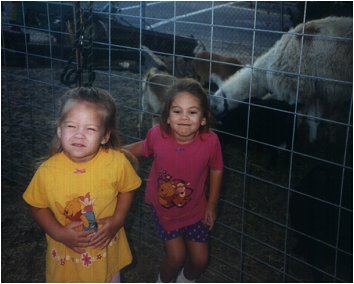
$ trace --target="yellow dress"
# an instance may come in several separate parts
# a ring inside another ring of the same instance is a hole
[[[46,161],[40,166],[23,195],[24,200],[33,207],[44,208],[50,208],[59,222],[63,225],[79,220],[83,222],[83,230],[93,230],[97,227],[95,220],[113,215],[116,207],[117,197],[120,192],[127,192],[138,188],[141,184],[141,180],[129,162],[121,152],[111,149],[107,150],[101,149],[91,161],[78,164],[73,162],[63,153],[57,154]],[[124,228],[121,228],[107,247],[103,249],[86,248],[86,252],[81,254],[75,252],[46,234],[48,244],[46,258],[46,282],[109,282],[111,277],[132,261],[132,256],[126,236]]]

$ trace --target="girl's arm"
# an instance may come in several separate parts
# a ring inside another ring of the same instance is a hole
[[[206,209],[204,221],[208,226],[209,224],[209,229],[210,231],[213,227],[216,219],[216,209],[220,193],[222,177],[222,170],[215,170],[211,169],[210,172],[210,185],[209,196]]]
[[[144,155],[144,151],[143,146],[144,141],[139,141],[137,142],[123,146],[122,148],[127,150],[133,154],[134,156],[138,157],[142,157]]]
[[[97,233],[93,234],[90,243],[91,246],[103,248],[107,246],[119,230],[124,224],[130,208],[132,204],[134,195],[134,191],[128,191],[130,192],[119,193],[117,198],[117,202],[115,211],[112,216],[100,219],[97,220],[97,223],[103,225],[99,229]]]
[[[58,222],[53,213],[49,208],[39,208],[31,206],[31,210],[33,218],[39,225],[51,238],[64,244],[76,252],[81,253],[86,252],[83,248],[88,246],[89,239],[87,237],[89,234],[89,232],[77,232],[75,229],[82,226],[82,222],[73,222],[65,226],[62,225]]]

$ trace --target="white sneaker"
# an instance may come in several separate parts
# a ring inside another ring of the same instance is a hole
[[[176,283],[194,283],[197,281],[193,280],[189,280],[185,277],[183,271],[184,271],[184,267],[179,273],[176,280]]]

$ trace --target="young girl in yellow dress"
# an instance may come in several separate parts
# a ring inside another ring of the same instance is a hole
[[[23,195],[24,200],[31,206],[32,215],[35,220],[45,232],[48,244],[46,258],[46,282],[119,282],[120,277],[119,271],[132,261],[132,256],[123,226],[133,199],[133,191],[141,185],[141,180],[126,157],[119,149],[119,145],[116,126],[116,109],[114,101],[108,92],[100,89],[80,87],[70,90],[63,96],[57,123],[56,134],[53,141],[49,158],[41,164]]]

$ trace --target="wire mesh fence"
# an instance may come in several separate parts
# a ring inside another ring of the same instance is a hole
[[[178,77],[192,77],[200,81],[206,73],[205,87],[210,97],[225,83],[226,66],[234,67],[233,71],[250,68],[255,74],[260,67],[254,63],[293,27],[300,23],[327,16],[329,11],[342,16],[352,16],[352,2],[329,2],[325,4],[308,2],[223,2],[219,1],[137,2],[10,2],[2,1],[2,96],[2,277],[4,282],[44,282],[44,270],[33,269],[33,262],[43,263],[44,239],[37,235],[39,231],[25,211],[21,196],[32,176],[38,159],[45,155],[54,132],[53,125],[60,96],[69,88],[78,85],[91,85],[109,90],[118,104],[120,133],[124,144],[144,138],[156,114],[144,105],[143,86],[152,67],[163,67],[171,75]],[[218,219],[210,239],[210,263],[200,282],[352,282],[352,80],[337,77],[335,71],[352,66],[352,54],[344,54],[346,60],[333,67],[333,77],[325,78],[319,73],[312,77],[300,72],[280,71],[280,78],[295,77],[298,100],[292,103],[273,101],[274,97],[265,102],[254,99],[251,87],[247,100],[227,98],[229,104],[240,103],[239,112],[215,122],[213,128],[221,139],[225,166],[223,184],[218,209]],[[154,282],[163,253],[162,245],[155,231],[148,206],[143,202],[144,187],[138,190],[126,227],[135,258],[134,265],[126,270],[127,282]],[[349,97],[338,106],[331,100],[326,101],[327,115],[305,112],[306,102],[301,101],[300,82],[310,79],[332,83],[337,87],[336,98],[349,91]],[[340,46],[349,44],[352,48],[352,34],[345,36],[320,36]],[[312,119],[318,122],[317,140],[309,142],[309,128],[304,121]],[[151,164],[151,159],[142,159],[139,173],[145,181]],[[303,46],[306,38],[320,32],[315,28],[306,34],[297,34],[299,46]],[[307,55],[301,52],[297,55],[301,67],[309,63],[302,60]],[[206,57],[197,57],[200,50],[208,52]],[[268,75],[278,72],[269,64]],[[237,59],[237,63],[226,61],[230,57]],[[201,69],[196,70],[196,62],[201,63]]]

